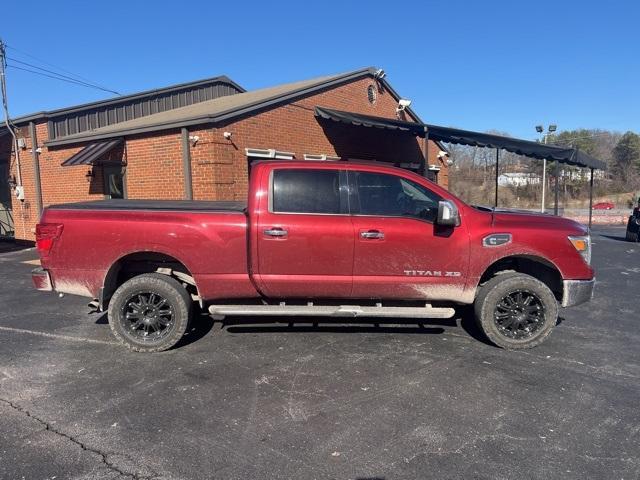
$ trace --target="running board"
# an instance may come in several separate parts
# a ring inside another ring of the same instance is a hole
[[[216,320],[220,320],[227,316],[317,316],[340,317],[373,317],[396,318],[420,318],[445,319],[453,317],[455,313],[454,308],[435,308],[428,304],[423,307],[401,307],[367,306],[348,305],[330,306],[307,304],[309,305],[287,305],[283,303],[277,305],[213,305],[209,306],[209,312]]]

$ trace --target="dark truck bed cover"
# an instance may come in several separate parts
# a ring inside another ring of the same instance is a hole
[[[209,212],[245,212],[247,206],[246,202],[236,201],[204,201],[182,200],[128,200],[118,199],[116,200],[102,200],[52,205],[46,208],[52,209],[83,210],[140,210],[163,211],[186,211]]]

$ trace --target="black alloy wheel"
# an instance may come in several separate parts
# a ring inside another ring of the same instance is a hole
[[[542,327],[544,323],[544,306],[539,297],[532,292],[524,290],[516,290],[504,296],[496,305],[494,312],[494,321],[498,331],[507,338],[521,340],[534,336]]]
[[[158,352],[166,350],[177,344],[187,330],[191,317],[192,298],[184,286],[174,278],[158,273],[147,273],[131,278],[118,287],[109,302],[108,311],[109,324],[115,337],[131,350],[139,352]]]
[[[121,319],[124,333],[136,341],[140,341],[151,344],[159,342],[169,334],[175,325],[173,307],[169,301],[160,294],[152,292],[140,292],[130,296],[124,303]]]
[[[474,304],[474,309],[477,323],[487,339],[499,347],[514,350],[518,349],[531,348],[543,342],[549,335],[557,323],[558,313],[558,300],[548,285],[533,277],[523,273],[510,271],[498,273],[485,283],[479,286],[477,295]]]

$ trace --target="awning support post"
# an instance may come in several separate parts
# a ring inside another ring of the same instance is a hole
[[[558,217],[559,211],[559,204],[560,172],[560,162],[556,160],[555,171],[555,188],[554,211],[554,215]]]
[[[495,183],[495,208],[499,207],[498,206],[498,198],[499,170],[499,152],[500,150],[496,148],[496,162]]]
[[[425,175],[428,170],[429,166],[429,136],[428,127],[424,125],[425,138],[424,146],[425,144],[424,163],[425,161],[424,168],[422,174],[422,176],[426,176]]]
[[[589,200],[589,221],[588,228],[589,226],[589,231],[591,231],[592,223],[592,215],[593,195],[594,173],[594,168],[590,168],[590,179]]]

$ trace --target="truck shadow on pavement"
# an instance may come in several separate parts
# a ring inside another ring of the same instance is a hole
[[[431,326],[435,323],[437,325],[455,326],[455,320],[446,321],[439,320],[430,322],[427,327],[424,322],[413,321],[404,318],[403,322],[386,319],[382,322],[378,319],[361,319],[355,320],[320,317],[308,317],[303,320],[297,319],[294,323],[288,317],[273,317],[267,320],[254,318],[246,319],[227,318],[222,323],[222,328],[230,333],[320,333],[389,333],[412,334],[441,334],[445,332],[444,328]],[[416,325],[406,325],[415,323]]]
[[[450,319],[402,319],[356,318],[304,317],[293,320],[289,317],[228,317],[221,321],[216,321],[206,313],[201,311],[196,312],[189,328],[179,343],[175,345],[174,349],[186,346],[203,338],[211,332],[217,323],[219,329],[233,334],[278,333],[366,333],[391,334],[438,335],[446,333],[445,327],[454,331],[460,328],[473,339],[493,348],[498,348],[486,339],[476,323],[472,306],[459,306],[456,310],[456,315]],[[97,317],[95,324],[108,325],[107,315],[105,311]],[[563,318],[559,316],[557,326],[562,322]]]
[[[208,314],[196,310],[194,313],[192,322],[182,338],[172,349],[183,347],[195,342],[205,337],[213,329],[215,322]],[[108,321],[107,312],[101,312],[95,322],[95,324],[102,325],[108,325]]]

